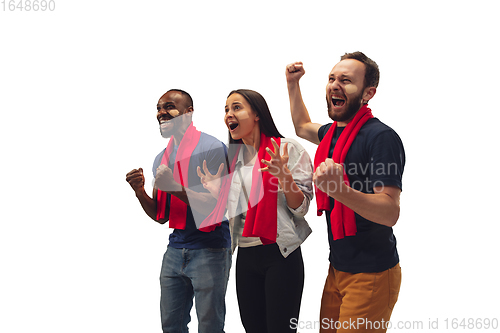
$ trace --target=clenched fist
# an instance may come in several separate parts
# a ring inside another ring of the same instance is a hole
[[[328,158],[318,166],[315,171],[313,177],[313,181],[318,188],[335,199],[335,195],[342,191],[344,185],[344,170],[342,165],[334,162],[332,158]]]
[[[295,62],[286,66],[286,75],[287,83],[297,83],[300,79],[305,73],[304,67],[302,62]]]
[[[181,187],[174,179],[172,170],[167,166],[162,164],[157,168],[155,182],[154,187],[159,189],[165,192],[180,191]]]
[[[143,174],[143,170],[144,169],[140,168],[138,169],[134,169],[128,173],[127,172],[126,179],[126,180],[131,186],[134,191],[137,192],[143,189],[144,187],[145,179]]]

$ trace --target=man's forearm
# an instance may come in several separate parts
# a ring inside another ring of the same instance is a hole
[[[152,198],[145,192],[144,188],[136,192],[136,196],[138,199],[143,209],[148,216],[155,221],[161,224],[163,224],[168,221],[168,218],[167,218],[161,220],[157,220],[157,205],[153,194],[153,198]]]
[[[287,84],[289,96],[291,114],[296,133],[301,138],[301,131],[302,125],[308,122],[311,122],[307,109],[303,101],[299,83],[297,82]]]
[[[312,123],[307,109],[303,100],[299,84],[298,82],[288,82],[288,89],[290,104],[290,108],[292,119],[297,136],[316,144],[320,143],[318,136],[318,129],[322,126],[318,124]]]
[[[351,188],[344,184],[343,183],[342,189],[331,195],[334,199],[340,202],[351,209],[359,215],[370,221],[387,226],[391,227],[395,225],[399,217],[400,208],[399,201],[399,189],[395,188],[387,188],[383,191],[379,191],[373,194],[364,193]]]

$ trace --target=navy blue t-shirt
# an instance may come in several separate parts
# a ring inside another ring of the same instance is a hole
[[[169,246],[176,248],[201,249],[202,248],[229,248],[231,243],[228,220],[224,221],[211,232],[202,232],[196,227],[203,221],[206,216],[192,209],[188,205],[186,221],[186,226],[184,230],[176,229],[170,234],[169,241]],[[202,167],[204,159],[206,160],[208,169],[212,174],[216,174],[221,163],[226,163],[226,148],[224,144],[215,138],[205,133],[201,133],[200,139],[191,156],[188,173],[190,189],[199,192],[209,193],[203,186],[197,174],[197,166]],[[160,166],[165,149],[156,156],[153,166],[153,174],[156,178],[156,169]],[[169,159],[169,168],[173,171],[173,164],[177,151],[178,146],[175,145]],[[167,195],[167,204],[170,205],[170,194]]]
[[[373,193],[373,188],[379,186],[395,186],[402,189],[402,176],[405,163],[405,155],[402,142],[396,132],[376,118],[372,118],[363,125],[353,142],[346,156],[344,167],[352,188],[365,193]],[[325,212],[327,221],[330,255],[329,259],[334,268],[341,271],[353,273],[370,272],[378,272],[386,270],[394,266],[399,262],[399,258],[396,246],[396,240],[392,228],[372,222],[355,213],[357,232],[355,236],[350,236],[334,241],[331,229],[330,212]],[[337,127],[333,136],[329,157],[331,158],[335,144],[344,128]],[[321,127],[318,131],[318,137],[321,142],[332,124],[331,123]],[[330,207],[333,208],[335,200],[330,197]]]

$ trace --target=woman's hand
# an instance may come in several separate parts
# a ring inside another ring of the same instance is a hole
[[[304,196],[302,192],[295,182],[291,172],[288,168],[288,162],[289,158],[288,151],[288,143],[283,144],[283,155],[280,155],[280,150],[274,139],[271,138],[274,149],[274,153],[271,149],[267,148],[267,151],[271,158],[270,162],[262,159],[262,163],[268,166],[259,170],[264,172],[268,172],[277,177],[286,199],[288,206],[293,209],[297,209],[302,203],[304,199]]]
[[[204,188],[208,190],[215,199],[218,199],[219,194],[221,185],[221,175],[224,168],[224,163],[221,163],[217,172],[214,176],[211,174],[207,167],[206,160],[203,160],[203,169],[204,175],[198,165],[197,169],[197,173]]]
[[[287,143],[284,144],[283,149],[283,155],[280,155],[280,149],[275,140],[272,137],[271,139],[274,149],[274,153],[270,148],[266,148],[268,154],[269,154],[271,158],[268,162],[263,158],[261,162],[267,166],[259,170],[263,172],[268,172],[274,176],[276,176],[281,183],[284,179],[291,174],[290,170],[288,168],[288,159],[289,159]]]

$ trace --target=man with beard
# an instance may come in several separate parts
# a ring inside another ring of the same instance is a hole
[[[359,51],[343,55],[340,62],[332,68],[326,88],[326,95],[329,117],[335,122],[323,126],[311,121],[300,92],[299,80],[305,73],[302,62],[287,65],[286,73],[292,118],[297,135],[319,145],[315,157],[315,172],[313,178],[316,188],[318,215],[326,213],[330,251],[330,266],[323,293],[320,312],[321,332],[351,331],[374,332],[384,332],[398,297],[401,279],[401,272],[393,228],[399,217],[399,205],[405,156],[403,145],[397,133],[373,116],[367,105],[376,92],[379,79],[378,65]]]
[[[175,89],[167,92],[159,100],[157,106],[157,118],[162,136],[170,139],[167,147],[156,158],[153,165],[153,172],[155,179],[152,199],[144,190],[145,180],[142,169],[135,169],[128,173],[126,178],[147,215],[160,224],[168,222],[173,231],[170,235],[168,247],[163,259],[160,279],[161,291],[160,306],[163,332],[176,333],[187,332],[194,297],[198,319],[198,332],[209,333],[224,332],[225,310],[225,296],[231,263],[230,240],[229,226],[227,221],[217,221],[220,212],[213,212],[216,202],[212,195],[203,187],[197,173],[197,168],[202,166],[214,174],[222,172],[226,158],[226,149],[223,143],[215,138],[197,130],[192,124],[193,103],[190,95],[184,91]]]

